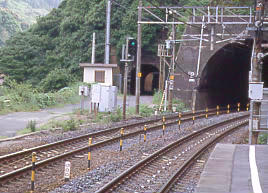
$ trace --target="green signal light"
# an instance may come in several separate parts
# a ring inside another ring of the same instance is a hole
[[[135,42],[132,42],[131,45],[134,46],[135,46]]]

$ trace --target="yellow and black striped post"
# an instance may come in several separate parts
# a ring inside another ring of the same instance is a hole
[[[249,111],[249,103],[247,103],[246,110]]]
[[[90,170],[91,166],[91,148],[92,142],[92,138],[89,138],[88,147],[88,170]]]
[[[228,104],[227,107],[227,114],[231,113],[230,112],[230,104]]]
[[[163,125],[162,127],[163,135],[165,134],[165,129],[166,127],[165,122],[166,120],[164,115],[162,119]]]
[[[179,117],[178,124],[179,129],[180,129],[181,123],[181,119],[182,115],[180,111],[179,113],[178,116]]]
[[[194,125],[195,122],[195,110],[192,111],[193,116],[192,119]]]
[[[206,112],[205,117],[207,120],[208,116],[208,108],[206,108]]]
[[[124,128],[121,128],[120,135],[121,133],[120,142],[120,151],[122,151],[123,139],[124,132]]]
[[[144,142],[146,142],[147,129],[147,127],[148,126],[144,125]]]
[[[30,193],[34,193],[35,178],[35,170],[36,156],[36,152],[33,152],[32,155],[32,167],[31,182],[31,189]]]
[[[240,112],[240,103],[238,103],[237,106],[237,111]]]
[[[217,117],[219,114],[219,110],[220,108],[218,104],[216,108],[217,110]]]

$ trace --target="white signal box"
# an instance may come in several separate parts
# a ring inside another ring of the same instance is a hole
[[[93,84],[91,87],[91,102],[94,103],[100,103],[101,99],[101,85],[99,84]]]
[[[261,82],[250,82],[249,85],[249,98],[252,100],[262,100],[263,98],[263,84],[265,83]]]
[[[98,84],[94,84],[91,88],[91,102],[94,103],[99,103],[99,112],[111,112],[117,109],[117,93],[118,91],[116,86],[109,86]]]

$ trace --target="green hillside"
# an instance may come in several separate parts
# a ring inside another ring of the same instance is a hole
[[[43,16],[49,13],[50,10],[58,6],[61,0],[0,0],[0,46],[4,45],[7,39],[8,39],[17,32],[19,32],[24,31],[29,28],[30,25],[36,22],[36,18],[40,16]]]
[[[78,66],[79,62],[85,62],[90,61],[91,53],[91,41],[92,33],[96,31],[97,37],[97,53],[96,60],[99,62],[103,61],[105,36],[105,22],[106,0],[64,0],[60,5],[58,9],[53,9],[47,16],[39,18],[36,24],[32,25],[28,31],[16,34],[14,37],[7,41],[7,45],[0,50],[0,71],[19,81],[26,81],[36,86],[55,68],[67,68],[72,75],[79,75],[81,71]],[[120,8],[117,4],[113,4],[112,11],[111,36],[111,43],[113,47],[117,48],[118,56],[121,49],[121,46],[125,39],[126,34],[136,38],[137,30],[137,14],[138,0],[120,0]],[[143,51],[150,53],[155,52],[156,45],[159,40],[163,26],[159,25],[143,25]],[[151,0],[155,5],[178,5],[178,1],[180,5],[208,5],[211,0],[165,0],[164,2],[159,0]],[[19,27],[23,27],[14,21],[9,24],[14,28]],[[239,5],[241,1],[228,1],[228,3]],[[144,1],[146,6],[152,6],[148,1]],[[251,1],[243,1],[243,7]],[[30,0],[24,0],[24,2],[30,2]]]

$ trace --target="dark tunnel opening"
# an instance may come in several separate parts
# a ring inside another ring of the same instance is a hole
[[[268,88],[268,56],[266,56],[266,58],[265,56],[263,60],[262,71],[262,80],[264,83],[264,88]]]
[[[213,55],[208,62],[203,70],[200,78],[200,82],[198,88],[199,96],[201,97],[202,105],[201,109],[205,106],[210,108],[214,108],[218,105],[226,107],[229,104],[234,107],[237,103],[241,103],[241,107],[244,108],[248,102],[248,79],[250,66],[251,50],[251,46],[244,45],[237,43],[233,43],[225,46]]]
[[[154,91],[159,89],[159,72],[158,68],[152,65],[142,65],[141,68],[142,75],[141,80],[141,95],[153,95]],[[136,69],[134,68],[131,72],[130,93],[134,95],[135,94],[136,82]]]

